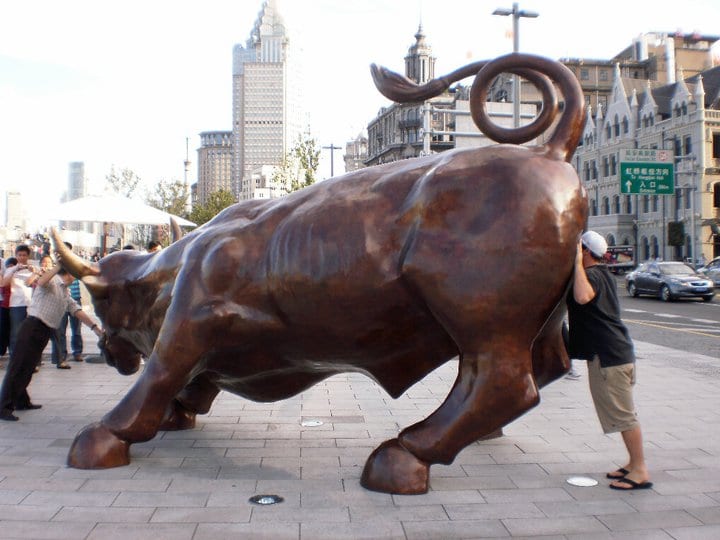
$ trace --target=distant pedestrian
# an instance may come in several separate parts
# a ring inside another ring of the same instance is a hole
[[[567,299],[569,322],[571,358],[587,359],[590,391],[604,433],[620,432],[629,455],[629,461],[623,467],[605,475],[612,480],[610,487],[619,491],[652,488],[644,456],[642,433],[635,409],[633,397],[633,388],[636,380],[634,348],[628,332],[620,317],[620,310],[615,281],[605,264],[600,263],[607,250],[607,244],[604,238],[593,230],[584,233],[577,247],[573,285]]]
[[[81,323],[79,319],[68,312],[66,312],[57,330],[57,339],[53,342],[58,344],[53,347],[53,355],[52,359],[59,369],[69,369],[70,367],[66,361],[68,357],[67,338],[67,328],[69,324],[71,330],[70,349],[72,359],[76,362],[83,362],[83,341],[81,331]],[[80,286],[79,280],[74,279],[68,288],[71,297],[80,307],[82,304]],[[67,247],[72,250],[73,246],[68,242],[64,242]]]
[[[0,420],[17,421],[18,417],[12,413],[16,410],[39,409],[41,405],[32,403],[27,391],[35,366],[39,363],[42,353],[64,314],[69,311],[92,329],[98,337],[103,337],[103,331],[69,296],[67,289],[74,278],[57,264],[50,269],[41,272],[28,311],[28,315],[21,325],[16,346],[11,355],[0,391]]]
[[[0,274],[0,352],[0,356],[5,355],[9,348],[10,332],[10,323],[9,306],[11,291],[11,286],[2,286],[2,274]],[[4,271],[17,265],[17,259],[13,257],[9,257],[4,264]]]
[[[159,242],[155,241],[150,241],[147,246],[147,252],[150,253],[154,253],[158,252],[162,250],[162,246]]]
[[[30,249],[28,245],[24,244],[19,244],[15,251],[16,265],[6,270],[3,277],[2,286],[10,287],[9,316],[10,327],[9,336],[9,350],[12,355],[16,342],[20,326],[27,314],[27,306],[29,305],[32,294],[32,289],[26,282],[38,269],[29,263]]]

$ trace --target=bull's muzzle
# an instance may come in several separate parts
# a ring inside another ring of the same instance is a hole
[[[130,375],[136,372],[139,368],[142,356],[140,352],[127,340],[115,334],[107,334],[98,341],[98,346],[107,364],[112,367],[115,367],[120,374],[125,375]]]

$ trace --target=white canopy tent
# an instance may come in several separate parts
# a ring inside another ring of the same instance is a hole
[[[136,200],[114,194],[104,194],[102,195],[92,195],[65,202],[51,208],[45,216],[45,220],[54,221],[102,223],[103,227],[101,246],[101,253],[105,254],[107,237],[107,224],[170,225],[171,217],[180,227],[194,227],[196,224],[181,217],[165,212]],[[123,226],[123,241],[125,235]]]
[[[51,209],[45,217],[49,220],[84,222],[160,225],[168,225],[171,217],[181,226],[194,227],[196,224],[178,216],[165,212],[136,200],[131,199],[118,195],[92,195],[72,200],[61,204]]]

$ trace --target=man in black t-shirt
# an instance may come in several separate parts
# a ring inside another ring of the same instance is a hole
[[[571,358],[587,359],[591,395],[604,433],[620,432],[629,455],[628,464],[605,476],[613,480],[610,484],[611,488],[621,490],[645,489],[652,486],[644,458],[642,432],[635,410],[633,398],[633,387],[635,383],[635,358],[633,345],[628,332],[620,317],[620,308],[614,278],[602,261],[608,247],[604,238],[593,230],[583,234],[577,250],[573,285],[567,299],[570,333],[569,346]]]

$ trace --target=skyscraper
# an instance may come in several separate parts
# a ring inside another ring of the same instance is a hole
[[[233,119],[232,132],[233,162],[232,167],[233,189],[237,198],[243,200],[256,198],[256,188],[267,188],[271,186],[255,184],[268,181],[266,176],[254,174],[264,166],[280,165],[283,159],[301,135],[303,129],[302,98],[300,70],[295,53],[291,47],[285,24],[277,9],[275,0],[265,0],[245,46],[238,44],[233,49]]]

